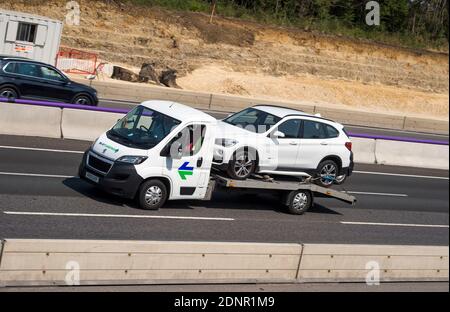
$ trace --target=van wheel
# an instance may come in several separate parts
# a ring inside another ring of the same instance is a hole
[[[232,178],[238,180],[245,180],[250,177],[255,170],[256,166],[256,155],[248,151],[243,149],[238,151],[234,154],[232,159],[229,164],[227,171],[228,175]]]
[[[9,87],[5,87],[0,89],[0,97],[2,97],[12,99],[16,99],[18,98],[18,94],[14,89]]]
[[[322,162],[318,165],[317,172],[317,179],[314,181],[320,186],[325,187],[329,187],[333,185],[337,176],[339,171],[339,167],[338,166],[334,161],[330,160],[326,160]]]
[[[310,192],[305,190],[297,190],[299,191],[294,191],[289,194],[287,204],[288,202],[288,209],[291,214],[300,215],[304,214],[305,212],[309,210],[312,205],[312,196]]]
[[[150,180],[143,183],[140,188],[139,193],[139,203],[141,208],[147,210],[157,210],[164,205],[168,197],[167,190],[166,186],[159,180]]]

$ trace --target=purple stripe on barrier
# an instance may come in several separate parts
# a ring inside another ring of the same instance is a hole
[[[105,112],[126,114],[130,111],[125,109],[110,108],[90,106],[75,104],[55,102],[45,101],[37,101],[33,100],[17,99],[13,101],[6,98],[0,98],[0,102],[5,102],[13,104],[23,104],[43,106],[64,108],[85,110]]]
[[[126,114],[130,110],[112,108],[98,107],[64,103],[44,101],[27,100],[21,99],[12,100],[5,98],[0,97],[0,102],[5,102],[13,104],[24,104],[63,108],[76,109],[95,111]],[[449,142],[445,141],[411,138],[405,137],[377,135],[367,134],[353,133],[349,133],[350,137],[373,139],[386,140],[406,142],[439,145],[449,145]]]
[[[429,144],[438,145],[449,145],[449,142],[445,141],[432,140],[426,139],[422,139],[403,137],[393,136],[377,135],[365,134],[353,133],[349,133],[350,138],[351,137],[362,138],[371,139],[386,140],[397,141],[413,143]]]

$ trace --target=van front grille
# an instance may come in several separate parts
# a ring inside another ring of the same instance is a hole
[[[109,163],[99,158],[92,154],[89,154],[87,163],[89,167],[106,175],[108,173],[112,166],[112,163]]]

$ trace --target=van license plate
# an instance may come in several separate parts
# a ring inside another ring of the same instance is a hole
[[[86,172],[86,178],[96,183],[99,183],[99,177],[96,176],[88,172]]]

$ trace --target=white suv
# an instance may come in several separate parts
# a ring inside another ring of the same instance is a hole
[[[292,109],[275,106],[258,105],[234,114],[219,122],[213,162],[214,166],[225,171],[233,178],[242,180],[247,178],[254,173],[259,173],[300,177],[312,177],[317,184],[328,187],[334,183],[339,184],[343,183],[347,176],[351,175],[353,168],[353,161],[352,144],[342,125],[333,121]]]

